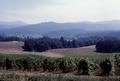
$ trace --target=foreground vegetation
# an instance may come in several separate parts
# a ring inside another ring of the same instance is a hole
[[[71,72],[78,75],[94,75],[98,76],[115,75],[120,75],[120,55],[92,55],[88,56],[74,57],[64,57],[60,58],[48,57],[39,56],[31,55],[8,55],[0,54],[0,69],[3,70],[11,70],[18,71],[16,70],[27,71],[31,71],[48,72],[63,73],[67,73]]]

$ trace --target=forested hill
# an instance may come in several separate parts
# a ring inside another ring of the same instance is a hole
[[[39,37],[43,36],[56,37],[61,37],[61,36],[73,38],[74,37],[82,36],[82,37],[86,36],[105,35],[111,35],[116,36],[120,35],[120,31],[119,33],[120,27],[120,23],[119,23],[120,21],[105,21],[103,22],[84,22],[68,23],[61,23],[49,22],[34,24],[26,24],[18,25],[18,27],[12,27],[12,25],[8,25],[10,26],[6,28],[3,28],[7,25],[5,23],[1,25],[1,22],[0,25],[0,34],[16,36],[28,36]]]

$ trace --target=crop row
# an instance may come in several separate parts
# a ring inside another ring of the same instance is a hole
[[[108,57],[101,59],[102,58],[96,59],[95,58],[97,57],[92,58],[88,57],[90,58],[76,57],[64,57],[60,58],[46,57],[42,56],[26,55],[2,55],[1,53],[0,58],[0,69],[3,70],[14,70],[31,71],[48,72],[59,72],[64,73],[73,72],[80,75],[92,75],[92,74],[100,76],[106,75],[110,75],[114,74],[114,73],[118,75],[120,74],[118,70],[120,70],[120,55],[116,55],[111,58],[112,57]]]

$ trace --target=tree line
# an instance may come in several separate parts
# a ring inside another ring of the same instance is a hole
[[[106,38],[103,40],[98,41],[96,44],[96,51],[99,52],[109,53],[120,52],[120,40],[116,38],[112,38],[114,37],[110,38]]]
[[[21,38],[16,36],[8,36],[0,35],[0,41],[5,41],[3,42],[8,41],[23,41],[24,39],[25,38]]]
[[[119,38],[105,36],[103,37],[94,36],[84,37],[69,39],[63,38],[65,37],[55,38],[43,37],[39,38],[27,37],[23,38],[12,36],[7,36],[9,37],[2,35],[4,36],[0,35],[0,41],[23,41],[24,43],[24,47],[23,47],[25,51],[34,51],[41,52],[51,49],[66,48],[74,48],[81,47],[85,46],[96,45],[96,51],[99,52],[109,53],[116,52],[120,52],[120,42]]]
[[[101,38],[95,37],[86,37],[80,38],[74,39],[76,38],[71,39],[63,38],[65,37],[55,38],[44,37],[38,38],[28,37],[24,37],[10,36],[0,35],[0,40],[1,42],[14,41],[20,41],[24,42],[24,47],[23,47],[25,51],[35,51],[40,52],[45,51],[51,49],[66,48],[74,48],[86,46],[93,45],[97,44],[95,43]]]
[[[76,39],[68,40],[63,37],[59,38],[51,38],[47,37],[43,37],[41,38],[29,38],[25,39],[24,44],[24,50],[27,51],[35,51],[40,52],[45,51],[51,49],[66,48],[74,48],[86,46],[93,45],[95,45],[99,39],[97,38],[90,38],[92,37],[88,38],[82,38]]]

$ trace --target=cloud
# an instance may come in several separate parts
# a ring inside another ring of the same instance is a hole
[[[0,11],[10,10],[8,11],[13,10],[19,10],[17,9],[21,10],[28,9],[33,9],[37,7],[38,5],[42,7],[43,6],[48,5],[46,6],[51,5],[57,4],[56,0],[0,0]]]
[[[102,21],[107,20],[120,19],[120,0],[0,0],[0,20],[19,20],[32,23],[38,22],[51,21],[64,22],[83,21]]]

